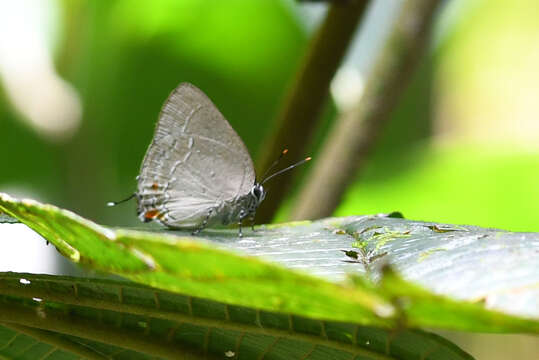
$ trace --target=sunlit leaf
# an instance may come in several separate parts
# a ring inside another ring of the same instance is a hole
[[[184,232],[146,232],[102,227],[66,210],[28,200],[21,201],[4,195],[0,197],[0,208],[41,234],[73,261],[161,289],[235,305],[311,318],[385,327],[407,325],[490,332],[538,332],[539,322],[525,317],[537,316],[537,298],[534,294],[538,270],[534,258],[533,239],[537,239],[538,234],[518,234],[474,227],[458,227],[451,233],[439,233],[428,227],[434,224],[377,216],[340,218],[278,226],[260,227],[255,233],[247,232],[245,237],[239,238],[236,230],[205,230],[202,237],[193,237]],[[522,317],[513,316],[486,309],[490,307],[504,309]],[[346,251],[357,251],[358,261],[347,256]],[[361,249],[352,246],[359,242],[366,244]]]

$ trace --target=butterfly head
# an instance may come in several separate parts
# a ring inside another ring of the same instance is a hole
[[[251,195],[255,201],[257,206],[265,199],[266,192],[261,184],[257,183],[255,183],[250,192]]]

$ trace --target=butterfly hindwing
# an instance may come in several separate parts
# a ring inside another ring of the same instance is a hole
[[[162,108],[154,137],[142,164],[138,185],[139,216],[144,220],[157,219],[169,226],[181,228],[196,228],[208,215],[209,210],[223,203],[249,193],[255,181],[255,173],[251,158],[243,142],[209,98],[199,89],[189,83],[181,83],[169,96]]]

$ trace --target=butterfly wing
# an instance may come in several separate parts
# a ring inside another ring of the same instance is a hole
[[[139,205],[138,212],[141,219],[147,221],[155,218],[168,226],[183,228],[191,228],[199,226],[208,215],[209,210],[227,201],[248,193],[255,182],[255,174],[253,164],[247,149],[240,138],[217,108],[205,94],[192,84],[182,82],[170,95],[163,106],[152,142],[144,158],[139,176],[137,197]]]

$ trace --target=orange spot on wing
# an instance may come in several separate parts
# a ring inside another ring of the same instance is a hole
[[[153,190],[157,190],[159,187],[160,186],[156,183],[153,183],[151,187]]]
[[[153,219],[159,216],[160,214],[160,212],[158,210],[154,209],[153,210],[149,210],[144,213],[144,217],[149,220]]]

